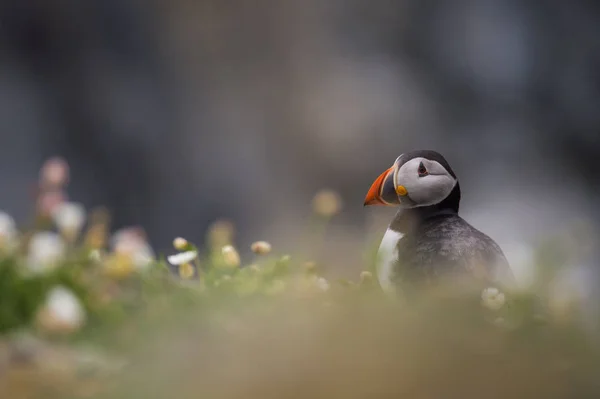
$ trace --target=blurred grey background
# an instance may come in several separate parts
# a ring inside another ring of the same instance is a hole
[[[524,263],[536,238],[582,220],[595,227],[600,218],[596,204],[600,188],[597,161],[600,151],[600,5],[595,1],[440,0],[298,0],[294,1],[160,0],[1,0],[0,11],[0,205],[19,220],[25,220],[34,205],[29,195],[43,160],[54,155],[64,156],[72,166],[71,198],[89,206],[106,205],[113,211],[115,227],[143,225],[157,251],[169,251],[172,237],[180,235],[199,242],[211,221],[225,217],[238,225],[238,239],[244,248],[254,239],[268,239],[283,249],[292,248],[310,211],[310,198],[321,188],[333,188],[341,193],[345,206],[329,233],[332,256],[359,263],[364,242],[378,240],[394,210],[363,209],[363,198],[373,179],[401,153],[414,148],[432,148],[444,153],[459,176],[463,190],[462,215],[500,242],[513,264]]]

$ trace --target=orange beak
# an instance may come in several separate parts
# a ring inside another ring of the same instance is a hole
[[[384,183],[389,176],[394,173],[394,167],[392,166],[378,177],[371,186],[366,197],[364,202],[364,206],[381,205],[391,205],[382,198],[382,194]]]

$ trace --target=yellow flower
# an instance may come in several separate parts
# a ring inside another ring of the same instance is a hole
[[[174,248],[178,250],[182,251],[186,250],[189,244],[187,240],[181,237],[178,237],[174,239],[173,244]]]
[[[104,270],[105,274],[112,278],[117,279],[122,279],[127,277],[133,273],[134,269],[134,263],[132,257],[127,253],[122,252],[118,252],[111,255],[106,261],[104,266]]]
[[[318,215],[328,218],[333,216],[340,212],[342,205],[342,201],[340,197],[336,192],[331,190],[325,189],[317,193],[313,199],[312,205],[313,207],[313,211]]]
[[[96,208],[91,211],[89,217],[89,226],[85,234],[84,243],[88,248],[97,249],[103,248],[107,245],[109,232],[110,215],[106,209],[102,208]]]
[[[85,238],[85,245],[91,248],[97,249],[101,248],[105,246],[107,241],[107,228],[105,225],[97,224],[91,226],[87,231]]]
[[[194,274],[194,267],[189,263],[184,263],[178,266],[178,268],[180,277],[184,279],[190,279]]]
[[[265,241],[256,241],[258,242],[254,242],[251,246],[251,250],[256,254],[261,255],[265,255],[269,253],[270,253],[272,248],[270,243]]]

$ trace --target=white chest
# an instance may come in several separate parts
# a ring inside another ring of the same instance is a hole
[[[403,238],[403,234],[392,230],[388,228],[382,240],[377,254],[376,267],[378,279],[383,290],[390,293],[394,292],[395,286],[392,280],[395,265],[398,260],[398,242]]]

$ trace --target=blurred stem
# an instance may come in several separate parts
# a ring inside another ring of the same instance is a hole
[[[325,236],[327,229],[332,217],[324,217],[313,213],[308,224],[308,229],[306,241],[307,241],[307,253],[310,254],[313,259],[319,258],[324,249],[325,240]]]

